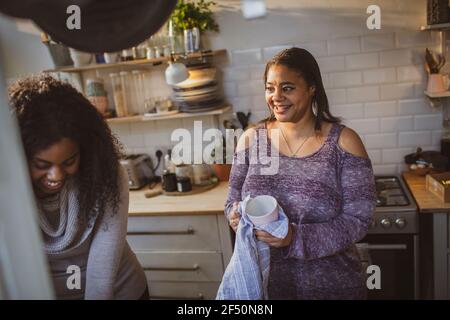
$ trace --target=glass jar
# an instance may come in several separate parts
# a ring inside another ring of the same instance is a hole
[[[90,78],[86,80],[86,96],[88,99],[103,116],[107,116],[108,103],[106,89],[105,91],[103,80],[99,78]]]
[[[135,98],[133,82],[132,76],[130,72],[126,71],[122,71],[118,74],[120,74],[120,78],[122,87],[122,90],[128,116],[135,114],[135,103],[134,98]]]
[[[138,70],[133,70],[132,73],[133,84],[135,99],[135,103],[134,107],[135,111],[139,114],[144,114],[145,112],[145,99],[144,78],[144,74],[142,71]]]
[[[118,73],[111,73],[109,75],[111,79],[113,91],[113,98],[115,106],[115,109],[117,117],[124,117],[128,115],[127,105],[126,104],[126,100],[124,96],[124,87],[123,89],[121,78]]]

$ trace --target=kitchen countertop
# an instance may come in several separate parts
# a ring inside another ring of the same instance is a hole
[[[444,203],[432,193],[426,190],[426,181],[425,176],[418,176],[413,174],[409,172],[404,172],[402,175],[412,195],[416,202],[420,212],[423,213],[450,213],[450,203]]]
[[[228,191],[228,182],[221,182],[212,189],[201,193],[182,196],[169,196],[161,194],[151,198],[146,198],[145,193],[151,190],[161,189],[160,184],[151,189],[147,186],[135,191],[130,190],[129,205],[129,216],[147,216],[190,215],[215,215],[223,214],[226,199]]]

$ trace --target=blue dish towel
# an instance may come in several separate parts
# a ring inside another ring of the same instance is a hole
[[[248,217],[245,213],[245,207],[251,196],[247,196],[244,200],[240,202],[239,209],[241,217],[236,234],[236,239],[234,251],[229,264],[226,269],[215,300],[268,300],[268,291],[267,293],[270,267],[270,248],[268,244],[255,238],[254,231],[254,227],[267,232],[278,238],[285,238],[288,232],[288,218],[280,206],[278,206],[279,212],[278,220],[273,222],[255,227]]]

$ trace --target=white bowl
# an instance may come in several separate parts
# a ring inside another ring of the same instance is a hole
[[[70,48],[69,51],[75,67],[79,67],[90,64],[92,62],[93,58],[93,54],[85,52],[80,51],[72,48]]]
[[[105,52],[104,55],[105,63],[115,63],[120,61],[120,53],[118,52]]]
[[[269,223],[278,220],[278,206],[277,201],[274,197],[267,195],[261,195],[256,197],[249,200],[245,208],[246,213],[251,222],[256,226]]]

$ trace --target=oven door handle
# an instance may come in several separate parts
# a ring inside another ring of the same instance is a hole
[[[368,244],[367,247],[368,250],[407,250],[407,245],[405,244]]]

